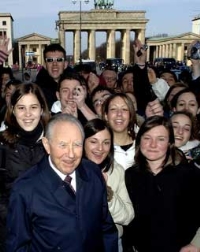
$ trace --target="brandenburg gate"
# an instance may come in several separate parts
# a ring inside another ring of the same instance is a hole
[[[106,32],[107,58],[115,58],[115,32],[120,32],[121,34],[122,45],[121,52],[121,58],[123,58],[125,64],[130,64],[130,32],[135,32],[135,38],[140,39],[142,43],[145,43],[145,35],[146,25],[148,21],[145,17],[145,11],[119,11],[112,9],[91,9],[93,10],[80,12],[78,11],[62,11],[58,13],[59,18],[56,22],[56,26],[59,31],[59,39],[60,43],[64,48],[67,43],[67,36],[65,37],[65,32],[73,32],[74,43],[73,47],[74,53],[74,60],[75,62],[79,60],[81,56],[81,32],[87,32],[88,40],[88,44],[89,58],[92,60],[96,60],[96,32]]]

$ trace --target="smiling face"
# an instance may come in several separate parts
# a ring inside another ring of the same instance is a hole
[[[171,120],[174,132],[175,142],[175,146],[179,148],[179,147],[183,146],[190,140],[192,125],[192,123],[189,117],[183,114],[176,114],[178,115],[173,115],[171,118]]]
[[[130,117],[130,114],[128,106],[124,100],[124,99],[118,96],[116,97],[110,101],[108,108],[108,112],[106,116],[105,114],[105,118],[108,122],[114,133],[123,133],[127,134]]]
[[[161,78],[165,80],[168,84],[170,86],[174,85],[176,83],[176,79],[175,81],[173,74],[166,72],[167,73],[162,73],[160,77]]]
[[[39,102],[37,98],[34,94],[30,93],[28,94],[26,94],[21,97],[16,104],[13,109],[13,112],[16,118],[16,120],[20,127],[26,131],[31,131],[35,129],[39,122],[43,111]]]
[[[111,137],[109,132],[107,129],[103,129],[105,130],[100,131],[94,135],[90,137],[88,137],[85,141],[85,147],[84,145],[85,153],[86,157],[90,160],[96,163],[96,164],[100,164],[105,160],[108,155],[110,151],[111,145]]]
[[[83,138],[81,132],[79,128],[76,124],[69,122],[57,122],[56,124],[52,126],[51,135],[50,139],[48,139],[44,137],[42,140],[44,147],[51,158],[51,160],[55,167],[62,173],[66,175],[67,174],[71,174],[77,167],[81,161],[82,156],[83,144]]]
[[[166,128],[162,125],[158,126],[156,126],[143,134],[142,138],[141,136],[140,147],[141,153],[142,153],[145,158],[146,156],[147,161],[149,164],[150,168],[156,166],[157,168],[160,167],[164,160],[165,159],[169,144],[169,134]]]
[[[133,89],[133,73],[127,73],[123,76],[122,81],[122,87],[124,92],[131,92],[135,91]]]
[[[59,101],[60,99],[62,110],[66,108],[69,105],[73,107],[73,106],[75,107],[76,105],[74,101],[74,96],[75,88],[79,86],[80,86],[80,84],[78,80],[72,80],[66,79],[61,82],[61,83],[59,92],[56,92],[56,94]]]
[[[195,96],[192,92],[188,92],[181,94],[178,98],[176,106],[175,111],[181,111],[186,110],[190,112],[194,117],[198,113],[199,107],[198,109],[198,104],[197,100]]]
[[[64,70],[67,66],[67,62],[65,60],[63,61],[58,62],[55,60],[51,61],[53,62],[47,62],[46,60],[46,64],[45,66],[50,76],[51,76],[57,83],[60,78],[60,77]],[[45,56],[47,58],[52,58],[56,59],[59,58],[63,58],[66,56],[62,54],[64,53],[63,52],[57,51],[53,51],[51,52],[47,52]]]

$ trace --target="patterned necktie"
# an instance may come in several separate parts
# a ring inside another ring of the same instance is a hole
[[[64,181],[69,187],[73,192],[75,195],[76,193],[76,192],[71,184],[72,178],[70,175],[67,175],[64,180]]]

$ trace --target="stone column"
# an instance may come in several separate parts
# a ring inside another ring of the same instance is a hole
[[[159,47],[158,56],[159,57],[161,57],[161,52],[162,48],[160,44],[158,47]]]
[[[88,38],[89,44],[89,58],[92,60],[96,60],[96,41],[95,30],[90,30],[89,33],[89,40]]]
[[[159,56],[159,46],[156,46],[156,54],[155,58],[158,58]]]
[[[74,43],[74,62],[77,62],[80,58],[80,32],[79,30],[75,30]]]
[[[177,50],[176,45],[177,44],[173,43],[173,53],[172,54],[175,59],[176,59],[177,55],[176,48]]]
[[[18,43],[19,59],[19,69],[23,68],[22,67],[22,53],[21,52],[22,48],[20,43]]]
[[[106,38],[106,58],[110,58],[111,56],[110,57],[110,53],[109,46],[110,48],[109,34],[110,33],[108,29],[107,31]]]
[[[25,53],[28,52],[30,52],[30,45],[29,42],[25,48],[27,49],[25,49]],[[25,56],[25,65],[30,58],[30,56],[26,56],[26,53]]]
[[[169,48],[169,57],[172,57],[172,43],[170,43]]]
[[[145,44],[145,29],[142,29],[137,32],[137,38],[142,42],[140,43]]]
[[[64,49],[65,47],[65,31],[66,30],[63,29],[59,30],[59,38],[60,44]]]
[[[107,58],[114,58],[115,56],[115,30],[108,30],[107,33]]]
[[[166,45],[163,45],[162,57],[167,57],[165,56],[166,52]]]
[[[122,57],[124,61],[124,64],[129,64],[130,62],[130,30],[128,29],[124,30],[122,32]]]
[[[181,56],[180,60],[183,61],[184,59],[184,50],[185,46],[183,42],[181,45]]]
[[[150,61],[150,48],[151,50],[150,45],[147,50],[147,56],[146,61]]]
[[[165,57],[166,57],[166,45],[163,45],[163,51],[162,56]]]
[[[38,52],[39,50],[38,58],[39,59],[37,59],[39,64],[43,64],[43,59],[42,46],[40,42],[39,43],[39,47]]]
[[[162,57],[164,57],[165,53],[165,48],[163,44],[162,46]]]
[[[166,52],[165,56],[168,57],[169,57],[169,44],[166,44]]]

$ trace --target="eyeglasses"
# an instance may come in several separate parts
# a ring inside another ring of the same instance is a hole
[[[64,62],[65,60],[65,58],[46,58],[45,61],[49,63],[52,62]]]

